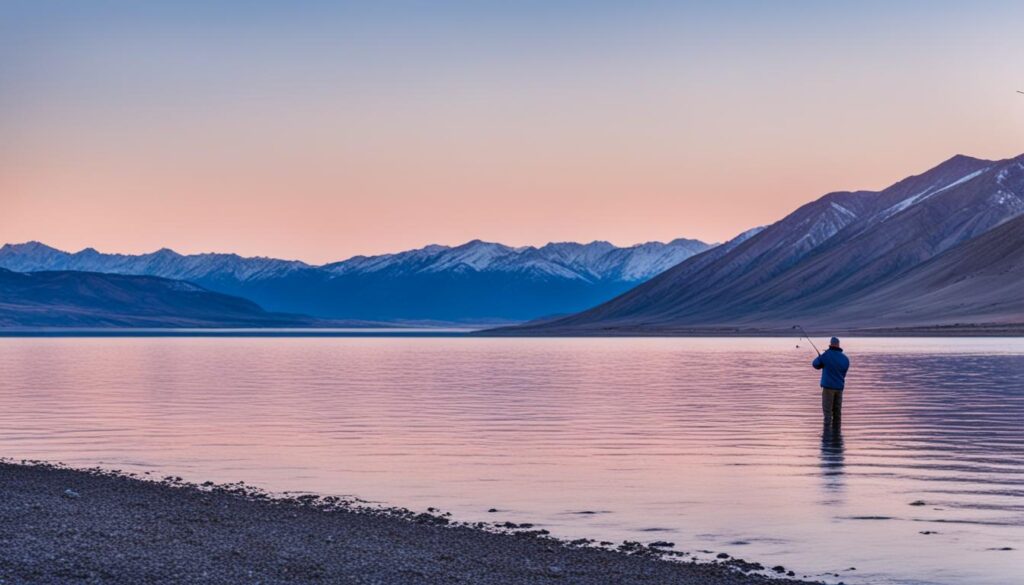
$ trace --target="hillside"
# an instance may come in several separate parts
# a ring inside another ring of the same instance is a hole
[[[0,269],[0,327],[281,327],[314,325],[316,321],[301,316],[268,313],[251,301],[209,291],[190,283],[155,277],[115,275],[72,271],[56,271],[21,273]]]
[[[957,156],[920,175],[913,176],[879,192],[864,191],[831,193],[802,207],[739,245],[717,249],[694,257],[607,303],[562,319],[497,332],[508,334],[617,334],[717,330],[782,329],[795,322],[827,324],[831,328],[852,329],[883,324],[889,327],[946,323],[956,314],[958,320],[1017,319],[1018,315],[963,310],[964,300],[937,294],[933,301],[910,313],[900,308],[916,296],[911,279],[901,286],[903,278],[923,278],[914,269],[931,270],[924,265],[1024,213],[1024,156],[997,162]],[[945,269],[956,278],[972,271],[970,263],[980,261],[969,249]],[[988,303],[1010,308],[1012,285],[988,296]],[[1009,272],[1007,278],[1021,286],[1018,272]]]
[[[894,322],[910,326],[952,326],[960,324],[1005,323],[1024,324],[1024,216],[1018,216],[994,229],[920,265],[897,280],[880,287],[837,310],[833,316],[844,321],[855,321],[866,326],[887,327]]]

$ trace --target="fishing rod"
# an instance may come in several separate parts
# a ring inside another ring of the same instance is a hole
[[[806,339],[812,346],[815,350],[819,357],[821,353],[802,327],[802,326],[798,325],[794,325],[791,329],[798,330],[802,333],[802,337]]]

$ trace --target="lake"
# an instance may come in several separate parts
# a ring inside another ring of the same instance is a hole
[[[813,349],[795,338],[520,339],[455,337],[207,338],[67,338],[0,338],[0,455],[221,482],[241,481],[277,492],[298,491],[355,496],[389,505],[450,510],[458,521],[530,522],[560,537],[675,542],[677,548],[709,559],[720,552],[836,583],[1007,584],[1024,579],[1024,339],[847,339],[844,344],[853,363],[846,391],[842,434],[823,433]]]

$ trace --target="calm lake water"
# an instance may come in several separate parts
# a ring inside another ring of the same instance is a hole
[[[808,366],[814,352],[796,339],[528,339],[342,338],[112,338],[0,339],[0,456],[49,460],[221,482],[242,480],[277,492],[288,490],[350,495],[420,510],[433,506],[452,512],[457,520],[532,522],[560,537],[675,542],[678,550],[723,552],[837,583],[1007,584],[1024,582],[1024,339],[848,339],[845,345],[853,361],[840,438],[822,434],[817,373]]]

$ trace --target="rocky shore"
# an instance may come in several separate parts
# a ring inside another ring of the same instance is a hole
[[[521,583],[750,585],[808,583],[788,578],[782,566],[767,570],[756,564],[726,557],[715,563],[690,562],[688,553],[671,550],[671,543],[602,545],[588,541],[562,542],[526,525],[459,524],[440,513],[419,514],[403,509],[379,509],[332,497],[302,496],[294,498],[273,497],[244,485],[188,484],[175,477],[156,481],[96,470],[74,470],[48,464],[0,462],[0,584],[130,583],[235,584],[318,583],[385,584],[516,584]]]

